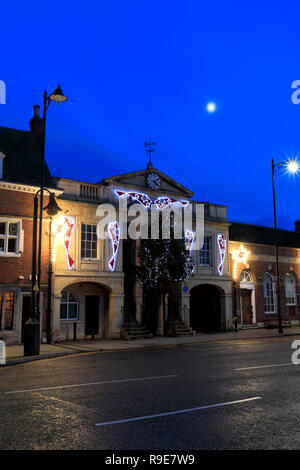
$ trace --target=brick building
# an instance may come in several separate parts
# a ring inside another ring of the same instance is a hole
[[[33,198],[39,187],[41,167],[40,163],[41,159],[39,134],[35,125],[39,120],[36,107],[35,116],[31,122],[31,131],[23,131],[0,127],[0,337],[5,340],[8,344],[22,341],[22,326],[30,315],[31,274],[32,266],[32,235],[33,213]],[[41,323],[41,338],[46,336],[47,319],[46,314],[48,306],[47,302],[49,259],[49,218],[45,217],[43,227],[42,266],[41,284],[40,307],[43,317]],[[49,171],[46,166],[46,182],[51,188],[51,179]],[[52,187],[51,191],[58,195],[62,192]],[[45,195],[45,206],[49,196]]]
[[[233,286],[233,315],[237,315],[240,325],[245,326],[255,325],[263,326],[271,320],[277,320],[276,277],[276,263],[274,241],[275,234],[272,228],[244,224],[232,223],[229,230],[230,243],[229,248]],[[299,324],[300,314],[299,297],[300,293],[300,243],[299,220],[295,224],[295,231],[278,230],[280,291],[282,318],[294,324]]]

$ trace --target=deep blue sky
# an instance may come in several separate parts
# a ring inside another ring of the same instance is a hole
[[[143,143],[151,136],[157,143],[154,163],[156,167],[193,191],[196,199],[227,205],[230,220],[272,226],[271,157],[277,161],[300,154],[300,106],[291,103],[291,82],[300,78],[300,52],[299,45],[300,7],[295,3],[253,2],[247,7],[240,2],[206,2],[198,0],[104,1],[61,1],[57,3],[24,0],[1,3],[0,79],[7,84],[7,105],[0,105],[0,126],[28,129],[34,103],[42,105],[44,87],[50,92],[60,83],[69,100],[64,104],[51,106],[48,112],[46,158],[53,175],[94,182],[108,176],[144,169],[147,161]],[[293,221],[300,217],[300,177],[292,179],[280,172],[276,177],[279,227],[293,229]],[[217,112],[209,115],[204,108],[209,100],[217,103]]]

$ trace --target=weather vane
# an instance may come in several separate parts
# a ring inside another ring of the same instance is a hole
[[[145,142],[144,144],[145,148],[145,151],[148,153],[149,161],[147,166],[150,167],[154,166],[152,164],[151,157],[151,153],[154,152],[154,148],[153,147],[156,143],[151,141],[151,136],[149,139],[149,142]]]

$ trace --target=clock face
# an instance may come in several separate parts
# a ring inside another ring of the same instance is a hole
[[[150,188],[153,189],[158,189],[160,186],[160,179],[158,175],[154,173],[150,173],[147,178],[147,182]]]

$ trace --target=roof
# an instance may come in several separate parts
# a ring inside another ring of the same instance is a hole
[[[192,197],[194,193],[190,190],[156,168],[152,166],[144,170],[137,171],[114,176],[103,179],[97,184],[114,183],[119,183],[121,180],[124,184],[127,178],[130,185],[130,178],[135,177],[143,176],[153,172],[157,174],[162,178],[166,180],[169,184],[175,187],[180,191],[184,193],[189,197]]]
[[[268,245],[274,245],[275,241],[275,232],[274,228],[232,222],[229,228],[229,240],[247,243],[252,243]],[[283,247],[287,247],[300,248],[300,233],[298,232],[280,229],[277,230],[278,240],[278,245]]]
[[[31,185],[40,185],[41,163],[41,147],[39,139],[32,132],[13,129],[4,127],[0,127],[0,150],[5,156],[3,163],[3,180],[12,182],[16,182]],[[51,175],[46,163],[45,165],[45,183],[48,187],[53,185]]]

